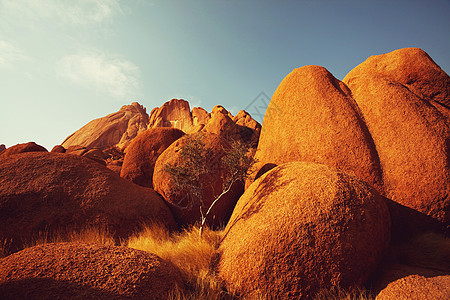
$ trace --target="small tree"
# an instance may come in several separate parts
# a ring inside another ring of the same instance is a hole
[[[222,149],[226,153],[218,160],[214,160],[214,153],[209,153],[200,136],[190,135],[185,137],[184,143],[179,151],[180,159],[180,163],[174,164],[167,163],[162,169],[172,178],[174,192],[179,193],[184,192],[187,200],[185,206],[178,206],[182,209],[189,209],[198,204],[201,216],[200,223],[200,237],[206,222],[207,218],[215,204],[227,193],[231,190],[234,184],[239,181],[243,182],[249,174],[251,166],[256,162],[253,156],[248,155],[249,146],[239,141],[232,142],[230,148]],[[203,199],[204,183],[201,179],[202,175],[210,174],[222,168],[225,169],[222,176],[223,183],[221,191],[214,196],[214,199],[204,213],[205,205]]]

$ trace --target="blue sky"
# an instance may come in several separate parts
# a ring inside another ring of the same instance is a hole
[[[192,106],[201,106],[210,111],[214,105],[220,104],[234,113],[246,107],[262,92],[271,97],[281,80],[294,68],[314,64],[324,66],[340,80],[354,67],[371,55],[381,54],[405,47],[421,47],[449,74],[450,66],[450,1],[383,1],[282,0],[278,1],[210,0],[199,1],[139,0],[116,1],[112,0],[0,0],[0,143],[9,146],[23,142],[34,141],[48,148],[60,143],[70,134],[91,120],[116,111],[123,105],[136,101],[144,105],[148,111],[173,98],[187,99]]]

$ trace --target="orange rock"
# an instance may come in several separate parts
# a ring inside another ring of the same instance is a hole
[[[193,126],[198,126],[196,125],[202,124],[204,125],[210,120],[211,116],[207,111],[200,107],[194,107],[192,110],[192,114]]]
[[[121,177],[131,181],[136,184],[147,187],[153,187],[153,173],[156,161],[160,154],[176,140],[184,135],[183,131],[173,128],[155,128],[153,129],[149,129],[139,134],[131,143],[127,149],[127,151],[121,170]]]
[[[250,115],[245,111],[241,111],[234,117],[224,108],[218,104],[212,109],[211,117],[202,130],[202,131],[216,134],[222,136],[230,142],[239,141],[249,145],[252,148],[256,148],[258,143],[261,127],[259,123],[252,119]]]
[[[184,132],[188,132],[192,129],[193,125],[192,116],[188,102],[184,100],[180,99],[173,99],[168,102],[164,103],[161,107],[153,109],[151,113],[148,128],[167,127],[171,127],[179,129]]]
[[[93,120],[65,139],[61,145],[67,149],[69,146],[77,145],[89,148],[97,147],[103,149],[104,149],[114,146],[121,148],[124,146],[140,132],[146,130],[149,118],[144,107],[136,102],[135,102],[130,105],[123,106],[118,112],[110,114],[105,117]]]
[[[32,152],[48,152],[48,150],[34,142],[29,142],[27,143],[19,144],[10,147],[1,152],[0,157],[5,157],[21,153]]]
[[[211,115],[211,118],[204,127],[203,131],[216,134],[218,135],[222,135],[223,137],[236,134],[236,126],[232,119],[230,118],[226,109],[219,105],[218,105],[213,108]]]
[[[3,299],[140,299],[165,299],[170,291],[177,287],[183,290],[184,286],[180,273],[173,265],[150,253],[121,246],[107,246],[91,244],[67,243],[41,245],[26,249],[0,260],[0,293]]]
[[[100,148],[93,148],[88,150],[81,156],[88,158],[101,164],[105,166],[106,166],[106,159],[107,157]]]
[[[228,171],[221,163],[221,159],[226,153],[223,149],[229,149],[230,145],[226,140],[217,135],[210,133],[199,132],[195,134],[185,136],[177,140],[166,149],[159,157],[156,162],[153,177],[153,185],[155,190],[162,195],[169,205],[175,217],[180,225],[185,226],[200,221],[201,216],[200,211],[200,206],[202,206],[202,211],[205,213],[214,200],[222,191],[224,179]],[[179,192],[174,189],[175,182],[164,170],[165,164],[178,164],[182,163],[182,158],[179,153],[185,142],[189,136],[200,137],[205,146],[207,155],[206,160],[208,172],[199,178],[204,188],[201,190],[203,205],[201,205],[200,199],[191,199],[186,191]],[[207,220],[209,225],[215,227],[225,224],[227,222],[237,200],[242,193],[242,184],[236,183],[231,190],[222,197],[213,208]]]
[[[393,299],[404,300],[446,300],[450,299],[450,275],[433,277],[428,278],[416,275],[413,275],[397,280],[391,283],[377,295],[376,300],[389,300]]]
[[[267,172],[253,183],[239,200],[225,229],[223,241],[220,247],[221,255],[219,266],[219,276],[226,282],[228,289],[243,297],[251,298],[260,294],[271,299],[308,299],[321,289],[327,289],[333,286],[344,288],[354,287],[365,283],[378,264],[389,243],[390,223],[389,213],[383,197],[375,189],[365,182],[355,177],[327,166],[308,162],[290,162],[277,167]]]
[[[285,77],[275,92],[267,109],[270,113],[265,116],[257,151],[255,157],[260,162],[256,172],[267,164],[274,164],[278,165],[292,161],[309,161],[328,165],[345,171],[362,179],[375,186],[379,191],[383,191],[381,168],[373,141],[349,89],[324,68],[319,66],[306,66],[294,70]]]
[[[56,145],[52,148],[51,152],[54,153],[65,153],[66,151],[66,150],[63,146],[59,145]]]
[[[450,79],[424,52],[418,49],[401,49],[388,54],[372,57],[349,73],[344,80],[349,86],[362,114],[375,143],[383,170],[383,182],[386,196],[394,201],[428,215],[441,222],[450,224],[450,171],[449,167],[450,155],[450,110],[447,105],[449,99]]]
[[[0,162],[0,240],[12,240],[16,248],[20,248],[22,241],[27,242],[40,232],[48,232],[50,236],[57,231],[71,230],[90,225],[106,227],[119,238],[125,238],[139,228],[143,222],[159,222],[175,229],[176,224],[169,209],[160,196],[153,190],[135,185],[121,178],[105,167],[88,159],[73,155],[40,152],[38,153],[25,153],[4,158]]]
[[[87,152],[89,150],[86,147],[78,145],[71,145],[73,146],[69,146],[64,153],[69,154],[81,156]]]
[[[448,108],[450,105],[450,78],[432,59],[426,52],[418,48],[403,48],[386,54],[371,56],[364,62],[356,67],[342,80],[346,83],[352,79],[365,74],[378,75],[385,77],[389,77],[390,80],[403,84],[410,90],[420,98],[429,101],[440,108],[444,105]]]
[[[6,151],[6,146],[4,144],[0,144],[0,153],[2,153],[5,149]]]

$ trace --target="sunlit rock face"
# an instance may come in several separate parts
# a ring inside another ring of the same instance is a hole
[[[291,161],[310,161],[335,167],[360,178],[371,184],[382,194],[392,200],[448,226],[450,219],[450,108],[450,78],[423,50],[416,48],[404,48],[382,55],[372,56],[351,71],[341,82],[321,66],[306,66],[293,70],[280,84],[273,96],[267,110],[276,114],[266,114],[256,155],[259,164],[255,170],[255,179],[274,166]]]
[[[374,143],[348,87],[342,82],[337,79],[327,70],[320,66],[305,66],[294,70],[284,78],[275,92],[269,104],[267,111],[273,113],[265,115],[256,157],[259,165],[255,168],[256,172],[268,165],[273,164],[278,165],[293,161],[308,161],[323,164],[340,169],[350,174],[355,175],[382,190],[381,170]]]
[[[450,78],[423,50],[416,48],[398,49],[390,53],[370,57],[351,71],[343,80],[350,89],[374,141],[383,171],[384,194],[394,201],[448,224],[450,220],[450,100]]]
[[[268,299],[309,299],[321,289],[328,289],[333,286],[344,288],[360,286],[367,280],[378,264],[389,243],[390,229],[390,217],[384,198],[369,184],[342,171],[327,166],[309,162],[291,162],[279,166],[267,172],[253,183],[240,198],[224,231],[220,250],[219,275],[225,282],[229,290],[241,295],[246,299],[258,299],[258,293],[266,294]]]
[[[188,102],[182,99],[172,99],[161,106],[152,110],[149,121],[148,128],[167,127],[171,127],[179,129],[185,132],[189,132],[193,127],[193,122],[189,104]]]
[[[173,99],[165,103],[160,107],[154,108],[151,113],[148,128],[170,127],[179,129],[186,133],[195,133],[200,131],[217,134],[231,142],[236,141],[244,142],[252,148],[256,149],[258,142],[261,129],[261,125],[256,121],[246,112],[242,109],[235,117],[221,105],[217,105],[213,108],[211,113],[200,107],[194,107],[191,112],[188,101],[180,99]]]
[[[139,133],[147,129],[149,119],[145,108],[137,102],[135,102],[130,105],[123,106],[119,111],[98,119],[93,120],[65,139],[61,145],[66,149],[72,146],[82,146],[87,148],[91,148],[95,147],[105,149],[114,146],[121,148],[126,147],[133,138]]]

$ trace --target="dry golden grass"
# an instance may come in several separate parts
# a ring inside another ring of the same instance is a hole
[[[62,231],[51,234],[44,232],[39,233],[33,240],[25,244],[25,248],[48,243],[77,242],[84,243],[91,243],[107,245],[115,245],[116,243],[112,233],[110,233],[108,229],[103,227],[88,226],[84,228],[79,230],[66,231]]]
[[[221,231],[214,231],[208,228],[204,228],[201,238],[199,234],[199,228],[195,226],[180,233],[170,233],[164,226],[158,225],[151,225],[145,227],[140,233],[130,238],[127,244],[128,247],[151,252],[172,263],[180,270],[187,288],[185,292],[178,290],[173,292],[170,299],[232,299],[233,297],[225,292],[222,284],[216,275],[216,267],[218,260],[218,254],[217,249],[219,245],[221,237]]]
[[[373,300],[376,298],[372,295],[371,295],[369,291],[357,289],[350,291],[345,290],[338,287],[334,287],[332,288],[327,290],[323,290],[316,294],[314,298],[312,299],[317,300]]]

